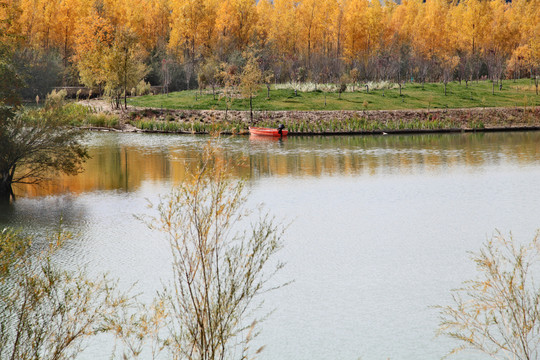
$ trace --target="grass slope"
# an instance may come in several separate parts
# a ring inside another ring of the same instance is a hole
[[[343,93],[340,100],[337,93],[309,92],[299,92],[296,97],[293,90],[271,90],[270,99],[266,99],[266,89],[261,87],[259,94],[253,100],[253,109],[258,111],[301,110],[365,110],[367,105],[367,110],[383,110],[416,109],[491,107],[540,106],[540,96],[536,96],[534,84],[528,79],[523,79],[516,82],[510,80],[504,81],[502,90],[494,89],[496,94],[492,95],[492,83],[488,81],[472,82],[466,88],[465,83],[452,82],[447,85],[447,96],[444,95],[444,85],[439,83],[427,83],[423,89],[421,84],[404,84],[401,97],[398,89],[374,90],[367,93],[363,87],[360,91]],[[198,91],[191,90],[171,93],[166,95],[143,96],[129,99],[129,104],[134,106],[170,109],[225,110],[225,100],[213,100],[212,92],[205,92],[201,95]],[[249,110],[249,99],[233,99],[231,110]]]

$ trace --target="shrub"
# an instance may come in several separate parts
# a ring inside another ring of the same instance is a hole
[[[142,80],[137,84],[136,89],[136,94],[139,96],[146,95],[150,93],[151,91],[151,87],[150,83],[147,83],[143,80]]]
[[[478,276],[474,279],[463,283],[463,287],[453,291],[453,304],[439,308],[441,320],[438,334],[446,335],[461,343],[452,350],[451,354],[464,350],[473,350],[487,354],[495,358],[527,360],[538,358],[540,347],[540,286],[532,279],[540,264],[540,242],[538,233],[530,243],[518,244],[512,237],[506,238],[498,233],[483,245],[479,253],[472,254],[472,260],[477,264]]]

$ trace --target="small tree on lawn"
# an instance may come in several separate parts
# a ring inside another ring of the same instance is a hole
[[[247,56],[247,61],[242,73],[240,77],[240,88],[242,93],[244,97],[249,97],[250,113],[250,122],[253,123],[253,108],[252,101],[253,97],[257,95],[261,85],[263,76],[258,64],[257,58],[251,51]]]
[[[266,85],[267,91],[267,99],[270,99],[270,91],[271,85],[274,80],[275,77],[273,72],[270,70],[269,70],[264,73],[264,84]]]
[[[205,62],[201,67],[199,71],[199,79],[203,79],[203,81],[200,80],[200,87],[205,88],[203,87],[210,86],[212,89],[213,99],[216,100],[216,88],[219,84],[220,80],[219,71],[220,73],[220,65],[218,61],[214,58],[208,58]]]
[[[345,74],[340,77],[340,79],[338,91],[338,96],[340,100],[341,98],[341,94],[347,91],[347,84],[349,80],[349,77]]]
[[[220,97],[224,99],[226,108],[225,113],[225,120],[227,120],[228,111],[232,104],[233,99],[233,95],[235,94],[238,82],[238,76],[236,73],[237,69],[236,66],[230,65],[226,63],[222,63],[220,66],[219,71],[217,75],[223,87]]]
[[[444,94],[446,97],[447,93],[447,86],[448,82],[452,80],[454,71],[459,64],[459,60],[460,60],[458,56],[444,56],[441,60],[441,66],[443,74]]]
[[[352,87],[353,92],[355,91],[355,87],[358,83],[360,78],[360,73],[358,69],[356,68],[352,68],[349,74],[351,82],[352,82],[353,88]]]

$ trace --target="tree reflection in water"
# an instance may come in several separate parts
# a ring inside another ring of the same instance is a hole
[[[243,136],[225,139],[225,147],[220,155],[223,161],[229,162],[232,176],[253,179],[269,176],[315,177],[339,175],[352,175],[369,176],[388,173],[405,174],[420,172],[438,172],[451,167],[474,167],[497,164],[509,160],[524,165],[537,161],[537,155],[540,151],[540,132],[516,132],[512,133],[485,133],[365,136],[319,136],[291,137],[282,140],[256,141]],[[40,196],[70,192],[75,194],[99,190],[111,190],[134,191],[146,182],[167,181],[178,183],[194,170],[202,156],[202,145],[207,138],[202,136],[133,134],[94,134],[89,151],[92,158],[87,162],[84,173],[76,176],[65,176],[37,187],[33,186],[20,186],[15,189],[17,196]]]

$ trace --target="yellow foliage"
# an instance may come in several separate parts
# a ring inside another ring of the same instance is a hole
[[[82,52],[102,47],[96,27],[100,21],[115,29],[122,27],[132,29],[148,57],[157,49],[167,49],[180,60],[189,60],[195,63],[201,58],[217,56],[222,60],[233,51],[241,52],[255,44],[261,48],[270,46],[277,59],[303,61],[308,70],[317,56],[344,60],[348,63],[364,64],[392,48],[394,52],[403,45],[411,47],[413,55],[438,64],[445,58],[496,55],[508,62],[508,68],[515,66],[518,57],[526,58],[529,65],[538,67],[540,63],[540,0],[514,0],[509,5],[503,0],[462,0],[458,1],[436,0],[404,0],[399,6],[390,0],[382,6],[380,1],[364,0],[113,0],[90,1],[84,0],[0,0],[0,32],[3,42],[11,45],[41,50],[57,49],[66,62],[71,59],[78,67]]]

